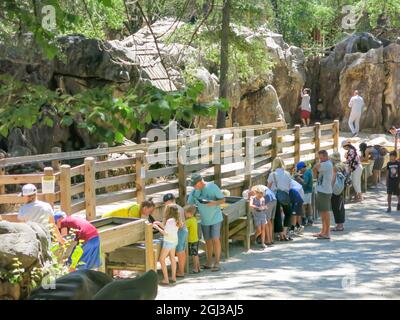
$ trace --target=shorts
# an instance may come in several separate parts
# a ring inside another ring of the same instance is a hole
[[[254,224],[255,226],[259,226],[267,223],[267,216],[266,211],[259,211],[253,210],[252,215],[253,213]]]
[[[311,114],[312,113],[306,110],[301,110],[301,119],[310,119]]]
[[[396,182],[392,182],[388,181],[387,190],[387,194],[392,195],[399,196],[400,194],[400,189],[399,184],[396,180]]]
[[[163,243],[162,248],[164,249],[173,250],[171,249],[176,249],[177,245],[177,243],[175,242],[163,241]]]
[[[273,201],[269,203],[268,202],[267,207],[266,213],[267,217],[267,220],[270,220],[275,218],[276,208],[277,201]]]
[[[374,160],[373,169],[371,170],[380,170],[378,171],[382,170],[384,163],[384,159],[385,161],[384,157],[378,157],[378,158]]]
[[[199,242],[192,242],[194,243],[189,243],[188,246],[189,256],[198,256],[198,252]]]
[[[178,253],[180,252],[185,251],[186,247],[186,242],[188,235],[188,231],[186,227],[185,227],[178,229],[178,243],[176,247],[176,252]]]
[[[293,207],[293,215],[298,216],[303,216],[303,204],[298,204],[296,203]]]
[[[87,241],[82,244],[82,248],[83,252],[76,267],[77,270],[90,269],[95,269],[101,267],[100,246],[100,240],[98,236],[97,236]],[[72,264],[72,256],[74,252],[73,251],[69,259],[69,263]]]
[[[303,205],[312,204],[312,193],[305,193],[303,199]]]
[[[218,239],[220,238],[221,228],[222,222],[217,223],[212,225],[201,225],[202,232],[203,234],[204,240]]]
[[[323,193],[319,192],[317,192],[316,199],[316,207],[319,213],[320,212],[332,211],[331,208],[331,199],[332,195],[330,194]]]

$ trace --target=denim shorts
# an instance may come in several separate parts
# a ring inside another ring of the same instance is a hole
[[[222,222],[217,223],[212,225],[201,225],[202,232],[203,234],[204,240],[209,240],[217,238],[220,238],[221,228]]]
[[[177,243],[170,242],[166,241],[163,241],[163,243],[162,248],[165,249],[170,249],[168,250],[175,249],[177,247]]]
[[[178,229],[178,243],[176,247],[176,252],[178,253],[184,251],[185,251],[186,247],[186,242],[188,235],[188,229],[185,227]]]

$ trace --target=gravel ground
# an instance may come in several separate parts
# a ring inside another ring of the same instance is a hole
[[[242,252],[240,244],[231,244],[231,259],[223,262],[221,270],[217,273],[205,271],[198,275],[190,275],[169,287],[160,287],[157,299],[183,300],[188,299],[200,300],[209,299],[370,299],[400,299],[400,280],[398,276],[400,269],[400,212],[386,213],[386,200],[385,187],[367,193],[363,203],[351,204],[346,205],[347,213],[347,220],[344,233],[332,234],[331,240],[316,240],[311,234],[319,230],[320,221],[316,222],[315,226],[306,228],[305,232],[290,243],[276,243],[274,247],[261,250],[255,247],[248,252]]]

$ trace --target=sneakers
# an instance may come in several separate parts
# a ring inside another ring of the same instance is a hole
[[[304,226],[300,226],[296,228],[295,231],[296,234],[301,234],[304,230]]]
[[[307,222],[307,226],[312,226],[313,224],[313,220],[310,218],[308,218]]]
[[[392,212],[391,211],[391,207],[388,207],[386,211],[388,213]]]

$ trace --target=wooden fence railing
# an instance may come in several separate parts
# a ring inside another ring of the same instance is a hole
[[[148,196],[172,190],[177,190],[180,204],[185,204],[188,181],[191,173],[201,171],[206,181],[213,181],[222,187],[228,178],[235,179],[226,188],[247,188],[255,182],[255,172],[260,171],[265,173],[273,159],[278,156],[283,158],[288,168],[300,160],[313,161],[319,150],[337,150],[339,141],[339,120],[322,126],[318,123],[313,127],[300,128],[297,124],[293,129],[276,128],[280,123],[247,127],[220,129],[211,129],[204,135],[179,139],[165,149],[161,142],[152,143],[147,141],[142,144],[134,146],[135,151],[130,147],[105,148],[100,154],[97,148],[91,153],[79,153],[79,157],[85,155],[84,163],[74,167],[59,162],[59,172],[50,167],[46,168],[41,174],[7,175],[4,170],[0,171],[0,204],[20,204],[24,200],[15,193],[6,193],[5,185],[15,185],[18,190],[24,183],[35,183],[39,189],[39,198],[59,207],[64,211],[71,214],[85,210],[87,219],[91,220],[96,218],[96,206],[103,205],[136,198],[136,201],[141,202]],[[40,188],[43,175],[55,176],[56,186],[54,194],[42,194]],[[67,153],[55,156],[51,153],[49,159],[40,154],[40,161],[61,161],[72,157],[71,153]],[[109,153],[114,153],[118,149],[120,153],[128,150],[129,154],[126,158],[115,160],[104,160]],[[21,156],[14,163],[10,157],[3,164],[7,165],[27,163]],[[164,162],[163,168],[157,167],[157,163]]]

